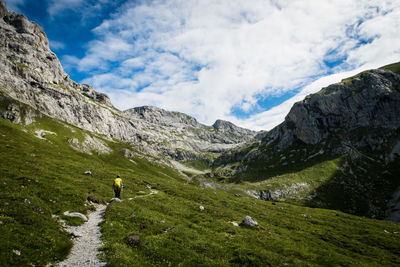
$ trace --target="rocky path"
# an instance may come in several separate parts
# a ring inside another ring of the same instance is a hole
[[[70,254],[66,260],[58,264],[57,266],[62,267],[92,267],[103,266],[107,264],[100,261],[97,256],[98,254],[98,248],[103,245],[101,240],[101,236],[100,227],[97,225],[103,220],[106,208],[106,205],[100,205],[96,204],[96,211],[89,214],[87,222],[80,226],[69,226],[65,229],[75,237],[73,241],[74,245]]]

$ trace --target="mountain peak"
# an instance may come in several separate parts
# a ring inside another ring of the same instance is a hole
[[[228,121],[222,120],[216,120],[214,124],[212,126],[213,128],[218,129],[225,129],[229,128],[231,129],[235,127],[238,127],[232,123]]]

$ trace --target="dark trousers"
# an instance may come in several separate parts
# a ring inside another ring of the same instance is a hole
[[[114,188],[115,198],[119,198],[120,200],[121,187],[115,186],[114,185],[113,190]]]

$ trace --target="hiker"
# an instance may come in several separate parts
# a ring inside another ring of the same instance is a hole
[[[121,191],[122,185],[122,178],[121,180],[120,175],[117,175],[117,177],[114,181],[113,185],[113,189],[115,194],[115,198],[121,199],[120,198]]]

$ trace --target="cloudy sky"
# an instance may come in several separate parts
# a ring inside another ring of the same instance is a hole
[[[76,81],[90,84],[97,90],[108,94],[116,107],[122,110],[137,106],[152,105],[189,114],[206,124],[211,124],[217,119],[229,120],[240,126],[258,130],[272,128],[282,121],[294,102],[301,100],[308,94],[318,91],[323,87],[364,70],[400,61],[400,0],[174,0],[156,1],[70,0],[5,0],[10,10],[21,12],[43,26],[50,40],[51,48],[59,57],[66,71]]]

